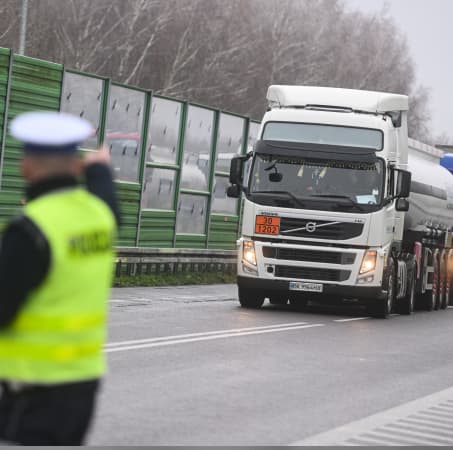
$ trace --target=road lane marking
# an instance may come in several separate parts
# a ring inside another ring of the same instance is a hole
[[[193,333],[187,334],[168,336],[150,338],[135,340],[124,341],[108,343],[105,346],[106,348],[119,346],[140,344],[147,343],[155,342],[165,340],[169,340],[186,338],[208,336],[218,334],[232,333],[252,331],[257,330],[261,330],[273,328],[288,327],[305,325],[309,324],[306,322],[297,322],[291,323],[279,324],[255,327],[234,329],[227,329],[214,331]]]
[[[340,323],[356,321],[364,320],[368,320],[371,318],[369,317],[361,317],[357,318],[341,319],[334,320],[334,322]]]
[[[195,333],[191,335],[193,337],[183,337],[187,335],[164,337],[156,338],[152,338],[142,343],[134,344],[130,344],[131,341],[113,343],[105,345],[105,352],[108,353],[133,350],[147,348],[161,347],[165,346],[220,339],[261,334],[265,334],[286,331],[298,330],[325,326],[325,324],[306,324],[294,326],[290,324],[284,325],[283,324],[272,327],[258,327],[250,329],[226,330],[216,332],[200,333]]]
[[[367,417],[293,443],[289,446],[340,446],[363,445],[390,445],[396,442],[407,445],[453,445],[453,431],[451,427],[452,419],[450,414],[453,409],[453,387]]]

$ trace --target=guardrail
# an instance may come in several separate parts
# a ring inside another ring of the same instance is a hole
[[[126,275],[131,276],[145,274],[173,273],[196,272],[211,272],[234,273],[236,268],[237,251],[202,249],[147,248],[127,247],[117,247],[117,251],[115,275],[118,277],[122,275]]]

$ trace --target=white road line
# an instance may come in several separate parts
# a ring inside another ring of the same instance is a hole
[[[364,441],[372,442],[376,445],[385,445],[388,440],[400,439],[401,440],[408,439],[406,427],[421,421],[433,424],[433,428],[444,425],[451,429],[451,419],[440,420],[436,411],[440,404],[453,401],[453,387],[433,394],[347,424],[339,427],[304,439],[290,444],[290,446],[334,446],[351,445]],[[436,438],[430,437],[431,433],[425,432],[421,430],[417,433],[410,432],[410,439],[413,445],[419,445],[429,443],[434,445],[443,439],[453,446],[453,433],[445,433]]]
[[[334,320],[334,322],[340,323],[356,321],[364,320],[368,320],[371,318],[369,317],[361,317],[357,318],[341,319]]]
[[[113,303],[125,304],[134,305],[135,303],[135,305],[138,303],[129,301],[121,300],[112,300],[109,302],[115,304]]]
[[[209,336],[218,334],[235,333],[259,330],[279,328],[296,326],[307,325],[307,322],[297,322],[291,323],[279,324],[255,327],[244,328],[234,329],[227,329],[214,331],[193,333],[187,334],[168,336],[159,337],[136,340],[123,341],[117,342],[108,343],[104,346],[107,348],[127,345],[131,345],[148,343],[189,338],[196,337]]]
[[[109,302],[112,303],[122,303],[135,304],[139,303],[142,304],[146,302],[146,300],[134,299],[110,299]]]
[[[115,343],[114,346],[107,344],[105,351],[107,353],[134,350],[138,349],[160,347],[172,345],[183,344],[194,342],[211,340],[234,337],[272,333],[286,331],[290,331],[325,326],[325,324],[307,324],[309,325],[291,326],[279,326],[272,328],[263,329],[262,327],[256,327],[260,329],[253,329],[250,331],[238,331],[230,330],[226,332],[208,335],[207,333],[196,337],[186,338],[178,338],[177,336],[164,338],[156,338],[145,343],[134,345],[127,345],[127,343]]]

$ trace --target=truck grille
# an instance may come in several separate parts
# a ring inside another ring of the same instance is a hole
[[[275,266],[275,276],[281,278],[289,278],[296,279],[313,280],[337,282],[346,281],[350,276],[351,272],[342,270],[325,269],[301,267],[287,266]]]
[[[351,239],[361,235],[363,231],[364,225],[359,223],[353,223],[329,221],[321,221],[302,219],[288,218],[282,217],[280,225],[280,235],[291,237],[301,237],[315,239],[338,240]]]
[[[263,257],[282,260],[317,262],[331,264],[354,264],[356,255],[351,253],[332,252],[328,251],[310,250],[289,248],[267,247],[263,247]]]

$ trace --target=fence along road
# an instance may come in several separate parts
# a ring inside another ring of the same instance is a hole
[[[36,110],[62,111],[86,118],[92,123],[96,133],[84,145],[85,150],[92,150],[104,142],[110,149],[122,216],[122,225],[118,234],[117,245],[121,247],[228,250],[234,250],[240,222],[240,201],[226,197],[226,189],[229,183],[229,162],[234,155],[243,154],[255,141],[260,126],[250,118],[177,99],[154,95],[150,90],[120,84],[102,76],[74,71],[59,64],[14,54],[8,49],[0,48],[0,228],[20,209],[24,186],[17,161],[21,154],[20,144],[8,135],[8,124],[19,113]]]

